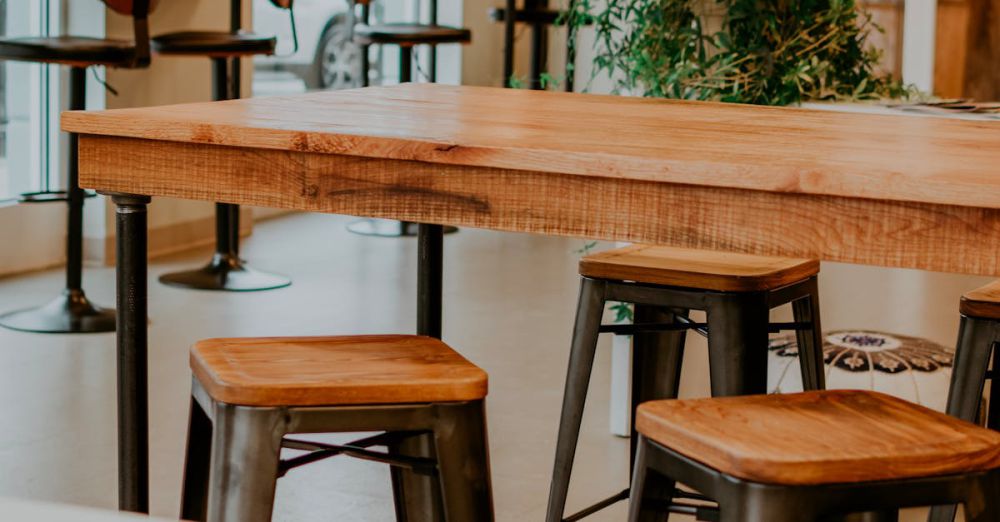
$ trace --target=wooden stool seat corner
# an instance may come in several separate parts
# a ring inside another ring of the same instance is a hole
[[[961,314],[971,317],[985,319],[1000,319],[1000,280],[995,280],[986,285],[965,293],[961,298],[960,303],[960,310]]]
[[[782,395],[763,395],[706,399],[652,401],[642,404],[637,412],[636,429],[650,440],[728,475],[753,482],[784,485],[812,485],[867,482],[950,475],[1000,468],[1000,434],[906,401],[880,393],[854,390],[832,390]]]
[[[589,278],[633,281],[642,283],[730,292],[743,292],[772,290],[813,277],[819,273],[819,260],[754,255],[649,245],[631,245],[585,256],[580,262],[580,274]]]
[[[219,402],[249,406],[331,406],[369,404],[404,404],[430,402],[458,402],[485,399],[488,386],[487,374],[439,340],[427,337],[408,335],[370,335],[366,336],[245,338],[211,339],[198,342],[191,350],[191,367],[196,377],[211,397]]]

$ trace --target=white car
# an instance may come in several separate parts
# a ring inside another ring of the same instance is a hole
[[[351,29],[350,0],[295,0],[293,10],[298,40],[298,50],[294,52],[292,28],[288,11],[277,8],[268,0],[254,0],[253,9],[254,32],[261,35],[275,35],[278,40],[276,54],[272,56],[263,56],[255,58],[255,68],[259,70],[290,72],[301,79],[309,89],[335,89],[359,86],[360,58],[359,48],[351,42]]]

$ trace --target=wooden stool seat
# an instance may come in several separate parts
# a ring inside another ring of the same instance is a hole
[[[1000,280],[996,280],[986,285],[966,293],[962,297],[960,303],[960,310],[961,314],[972,317],[986,319],[1000,319]]]
[[[487,391],[487,374],[439,340],[427,337],[400,335],[378,335],[373,336],[208,339],[198,342],[191,350],[191,367],[196,377],[211,397],[217,401],[229,404],[251,406],[327,406],[361,404],[400,404],[483,400]]]
[[[637,412],[637,430],[650,440],[728,475],[758,483],[785,485],[810,485],[867,482],[951,475],[1000,468],[1000,434],[888,395],[873,392],[840,390],[781,395],[763,395],[707,399],[655,401],[642,404]]]
[[[467,43],[471,41],[471,31],[467,29],[435,25],[404,23],[369,25],[361,24],[354,27],[354,41],[360,45],[389,44],[408,46],[430,44]]]
[[[580,275],[590,278],[629,281],[642,283],[730,292],[745,292],[771,290],[812,277],[819,273],[819,261],[814,259],[800,259],[751,255],[649,245],[633,245],[585,256],[580,262]]]
[[[270,55],[274,53],[277,41],[274,36],[264,36],[243,32],[213,31],[184,31],[161,35],[153,38],[152,47],[156,53],[168,55],[193,55],[215,57],[228,57],[254,55]]]

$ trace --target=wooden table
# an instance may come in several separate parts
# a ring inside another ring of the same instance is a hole
[[[410,84],[403,86],[173,106],[63,114],[63,129],[80,134],[80,177],[82,186],[113,194],[117,209],[120,502],[124,509],[145,510],[147,500],[146,323],[146,203],[151,195],[514,231],[649,243],[974,274],[1000,274],[1000,127],[997,123],[483,88]]]

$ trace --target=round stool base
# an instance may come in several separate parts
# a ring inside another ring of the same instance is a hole
[[[347,230],[351,232],[359,235],[381,237],[416,237],[419,224],[414,222],[404,222],[391,220],[367,218],[358,220],[347,225]],[[458,231],[457,227],[449,226],[445,226],[443,232],[446,234],[454,233]]]
[[[39,307],[10,312],[0,316],[0,326],[14,330],[37,333],[91,333],[114,332],[116,328],[116,310],[97,307],[89,301],[82,290],[64,290],[63,294],[46,304]]]
[[[201,269],[167,274],[160,277],[159,281],[163,284],[174,287],[192,289],[241,292],[270,290],[286,287],[291,284],[291,280],[284,276],[259,271],[247,266],[243,260],[230,256],[216,253],[213,257],[212,261]]]

